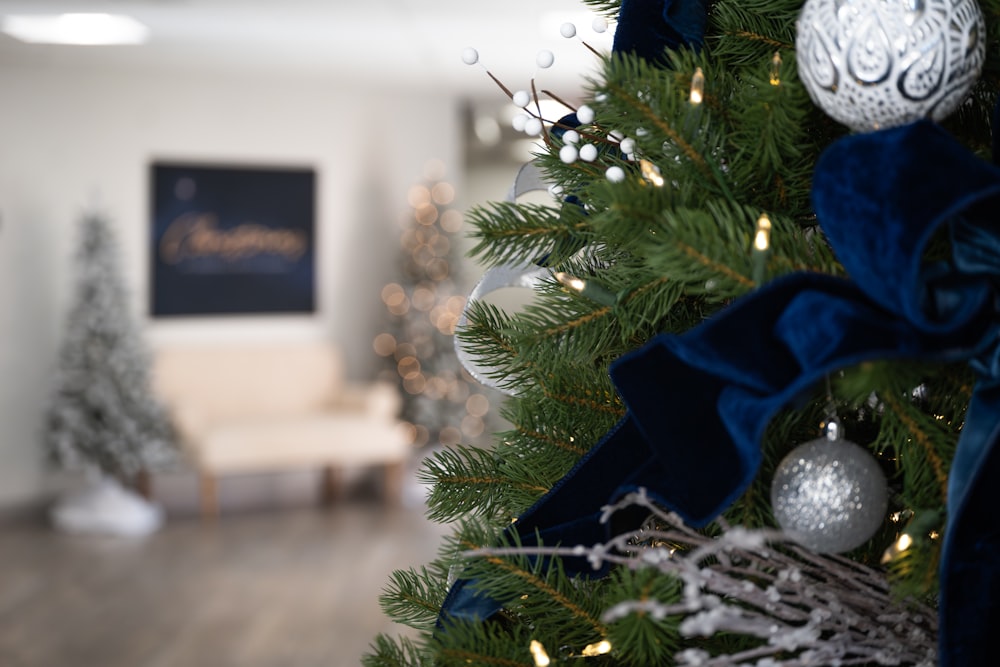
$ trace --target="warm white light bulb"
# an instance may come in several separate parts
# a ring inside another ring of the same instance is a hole
[[[704,94],[705,77],[701,68],[698,66],[692,76],[689,101],[693,105],[698,105],[702,103]]]
[[[551,661],[541,642],[537,640],[532,640],[529,645],[529,649],[533,657],[536,667],[548,667]]]
[[[911,547],[913,543],[913,539],[909,534],[903,533],[898,539],[896,543],[896,549],[900,552],[904,551]]]
[[[561,284],[578,292],[582,292],[586,287],[586,282],[581,279],[562,272],[557,272],[553,275]]]
[[[601,640],[603,641],[588,645],[581,651],[582,655],[586,657],[593,657],[606,654],[610,652],[612,648],[611,643],[607,640]]]
[[[769,247],[769,239],[771,227],[771,222],[766,214],[762,214],[757,222],[757,230],[754,242],[755,249],[759,251],[766,251]]]

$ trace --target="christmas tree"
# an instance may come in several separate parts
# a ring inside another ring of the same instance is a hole
[[[381,296],[391,317],[387,330],[376,336],[373,345],[376,352],[392,363],[385,377],[398,382],[403,400],[400,417],[412,427],[413,444],[417,447],[457,444],[463,440],[474,442],[487,432],[486,418],[490,407],[489,390],[479,387],[463,369],[454,352],[453,333],[466,301],[461,291],[462,281],[458,233],[462,228],[462,214],[452,206],[455,196],[454,186],[444,178],[436,162],[428,165],[428,181],[411,187],[408,194],[409,212],[401,219],[399,279],[384,286]]]
[[[996,100],[1000,3],[825,0],[592,0],[591,8],[618,22],[613,53],[602,57],[602,74],[588,81],[585,103],[539,129],[538,164],[561,198],[556,207],[503,201],[472,210],[478,256],[498,269],[529,266],[546,271],[533,306],[514,316],[475,300],[460,340],[512,397],[503,408],[513,427],[488,450],[459,446],[430,461],[430,516],[457,524],[435,563],[394,574],[382,600],[390,616],[419,630],[417,639],[378,637],[366,665],[456,664],[547,665],[552,663],[625,665],[992,664],[988,632],[1000,626],[1000,525],[994,510],[1000,458],[994,446],[999,412],[996,314],[1000,170],[990,162],[990,117]]]
[[[88,215],[83,219],[76,263],[75,296],[68,314],[56,373],[54,394],[49,408],[45,435],[50,457],[59,466],[69,469],[95,469],[124,483],[133,483],[137,475],[172,460],[175,451],[172,428],[164,408],[153,395],[149,384],[150,360],[137,324],[131,314],[119,261],[119,252],[112,229],[102,216]]]

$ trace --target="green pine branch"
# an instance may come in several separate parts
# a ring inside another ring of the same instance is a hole
[[[449,522],[463,516],[479,516],[495,520],[499,516],[508,514],[507,496],[511,488],[518,486],[504,474],[494,453],[488,450],[460,445],[436,451],[425,460],[424,466],[418,473],[419,481],[433,485],[427,500],[430,519],[440,522]],[[546,492],[548,488],[524,483],[526,489],[538,494]]]
[[[442,568],[439,562],[429,567],[425,566],[418,569],[397,570],[390,576],[390,580],[380,597],[380,603],[384,612],[398,622],[423,631],[429,631],[433,628],[446,593],[445,582],[447,578],[447,571]]]
[[[384,634],[378,634],[375,639],[370,652],[363,657],[362,664],[366,667],[428,667],[436,662],[426,649],[421,648],[415,641],[405,637],[397,638],[390,637]]]

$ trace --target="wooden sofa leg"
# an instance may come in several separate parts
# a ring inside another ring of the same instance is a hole
[[[218,517],[219,511],[217,492],[217,481],[215,476],[204,472],[200,474],[200,492],[201,514],[203,519],[213,519]]]
[[[401,505],[402,501],[403,486],[404,480],[405,464],[401,462],[385,464],[383,468],[383,486],[384,500],[386,504],[394,507]]]
[[[322,478],[322,485],[321,500],[324,505],[328,505],[332,504],[339,498],[343,484],[343,476],[342,471],[339,467],[329,464],[323,467]]]

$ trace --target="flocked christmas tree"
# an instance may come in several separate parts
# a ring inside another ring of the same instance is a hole
[[[498,270],[544,271],[533,306],[514,315],[474,300],[461,339],[495,383],[513,396],[503,408],[513,427],[488,450],[459,446],[429,461],[430,515],[457,525],[435,563],[395,573],[382,599],[387,613],[421,632],[416,639],[377,638],[367,665],[662,665],[994,664],[991,631],[1000,628],[1000,521],[996,512],[1000,454],[994,446],[1000,418],[996,276],[1000,265],[1000,171],[989,160],[1000,51],[1000,2],[936,0],[769,0],[591,0],[591,7],[618,22],[615,44],[578,109],[540,128],[538,164],[560,197],[554,206],[491,202],[471,211],[479,256]],[[539,107],[515,92],[530,117]]]
[[[45,434],[50,458],[62,468],[97,470],[126,484],[134,483],[136,475],[171,461],[175,453],[172,429],[165,410],[152,393],[150,385],[150,359],[140,331],[130,310],[127,292],[121,272],[118,247],[112,229],[103,217],[91,214],[83,219],[77,256],[73,300],[66,321]]]

